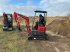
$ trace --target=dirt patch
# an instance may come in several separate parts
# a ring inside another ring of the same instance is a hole
[[[60,34],[64,36],[70,37],[70,19],[69,21],[67,20],[52,20],[54,21],[47,26],[47,30],[49,30],[57,34]]]

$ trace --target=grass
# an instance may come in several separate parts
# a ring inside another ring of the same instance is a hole
[[[17,41],[19,37],[18,38],[18,33],[14,32],[15,31],[7,32],[2,31],[2,25],[0,25],[0,52],[17,52],[18,50],[15,45],[16,45]]]
[[[41,41],[28,41],[27,37],[28,39],[28,35],[27,34],[29,33],[22,31],[23,32],[11,31],[6,31],[6,32],[2,30],[2,25],[0,25],[0,52],[41,52],[45,51],[46,52],[46,50],[44,46],[43,48],[43,43],[44,41],[39,42]],[[46,45],[45,43],[44,45]]]

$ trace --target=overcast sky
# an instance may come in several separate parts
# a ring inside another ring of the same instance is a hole
[[[57,16],[62,15],[60,16],[64,15],[68,15],[66,14],[70,13],[69,10],[70,12],[70,0],[1,0],[0,3],[0,14],[1,16],[3,12],[9,13],[13,13],[14,11],[20,13],[24,15],[30,15],[28,16],[33,15],[34,15],[34,11],[37,10],[43,10],[48,11],[48,16]]]

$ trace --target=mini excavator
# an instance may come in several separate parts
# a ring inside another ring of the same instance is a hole
[[[3,16],[4,17],[3,24],[3,30],[6,31],[12,31],[13,29],[13,19],[12,14],[6,14],[4,11]]]

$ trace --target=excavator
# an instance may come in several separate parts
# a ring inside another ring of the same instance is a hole
[[[27,28],[28,36],[28,40],[38,39],[42,39],[47,40],[46,27],[46,20],[47,12],[45,11],[33,11],[35,12],[35,16],[33,18],[32,28],[30,29],[29,21],[29,17],[23,15],[18,13],[14,12],[14,18],[17,23],[17,26],[20,31],[20,22],[18,18],[18,16],[19,16],[24,19],[25,19],[26,24]],[[37,20],[35,27],[34,24],[36,17],[37,12],[38,13],[41,13],[44,14],[44,17],[40,14],[40,16],[38,16],[42,18],[43,17],[44,21],[45,22],[41,23],[41,19],[40,18],[38,22]],[[44,24],[44,25],[43,26],[43,24]]]
[[[22,30],[20,28],[20,22],[18,18],[19,17],[23,18],[25,21],[27,29],[28,35],[28,40],[35,40],[40,39],[41,40],[42,39],[47,40],[46,27],[46,21],[47,11],[41,11],[35,10],[37,11],[33,11],[35,12],[35,16],[33,18],[32,26],[31,27],[33,28],[30,28],[29,19],[30,18],[26,16],[18,13],[16,12],[14,12],[13,17],[15,20],[16,21],[18,30]],[[35,25],[34,25],[36,17],[38,17],[36,15],[37,13],[41,13],[39,16],[39,20],[37,21]],[[44,14],[44,16],[40,15],[43,14]]]
[[[12,14],[6,14],[4,11],[3,16],[4,17],[3,24],[3,31],[12,31],[13,29],[13,18]]]

